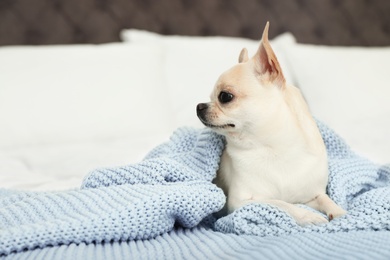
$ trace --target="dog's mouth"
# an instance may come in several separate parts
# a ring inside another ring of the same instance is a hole
[[[231,127],[232,128],[236,127],[235,126],[234,124],[229,124],[219,125],[205,124],[207,127],[214,128],[218,128],[222,129]]]
[[[211,123],[206,122],[201,118],[200,117],[201,122],[206,126],[212,128],[224,129],[227,128],[234,128],[235,126],[235,124],[230,123],[219,125],[209,124]]]

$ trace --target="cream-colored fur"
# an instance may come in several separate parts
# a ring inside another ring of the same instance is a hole
[[[299,207],[293,204],[305,204],[326,214],[329,220],[345,214],[344,210],[333,202],[326,194],[326,189],[328,178],[328,168],[326,150],[320,133],[303,97],[298,89],[286,83],[279,63],[268,41],[268,30],[269,24],[267,22],[258,51],[250,60],[246,49],[242,50],[239,57],[239,63],[220,76],[211,95],[211,103],[200,103],[197,108],[198,117],[205,124],[226,137],[227,144],[222,156],[220,166],[215,183],[222,188],[227,196],[227,209],[229,213],[249,203],[264,203],[274,205],[289,213],[300,225],[323,223],[329,221],[321,215]]]

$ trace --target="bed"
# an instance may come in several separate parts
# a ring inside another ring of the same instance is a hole
[[[387,0],[359,1],[354,0],[328,1],[205,0],[199,1],[171,0],[167,1],[123,0],[101,1],[94,0],[38,1],[2,1],[0,8],[0,258],[11,259],[259,259],[390,259],[390,225],[390,77],[388,71],[390,67],[390,4]],[[225,217],[217,219],[214,214],[226,203],[222,191],[211,183],[217,169],[224,143],[223,138],[204,128],[196,117],[195,108],[198,103],[206,102],[218,75],[236,62],[241,49],[245,47],[254,55],[266,20],[270,22],[270,39],[287,80],[301,89],[317,122],[328,150],[330,177],[327,193],[348,211],[348,215],[319,226],[300,227],[285,213],[268,205],[250,204]]]

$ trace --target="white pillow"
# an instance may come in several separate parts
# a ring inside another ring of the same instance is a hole
[[[334,47],[319,46],[300,44],[290,44],[285,46],[287,60],[291,70],[295,75],[297,83],[302,90],[314,115],[326,123],[342,136],[359,154],[379,163],[390,163],[390,76],[389,72],[390,64],[390,47],[378,48]]]
[[[0,47],[0,148],[7,148],[25,145],[82,141],[100,140],[158,132],[170,132],[172,128],[172,115],[162,73],[162,48],[157,45],[121,44],[27,47]]]
[[[247,48],[250,56],[255,54],[259,45],[259,41],[240,38],[226,37],[203,37],[181,36],[165,36],[145,31],[132,29],[122,31],[121,36],[124,41],[131,43],[153,43],[164,46],[166,55],[165,60],[165,72],[166,80],[170,93],[170,98],[176,118],[176,126],[184,125],[197,126],[202,126],[196,115],[196,104],[209,101],[209,96],[220,74],[237,63],[239,54],[243,47]],[[272,46],[280,62],[288,82],[292,82],[292,78],[286,67],[283,50],[278,46],[282,43],[293,42],[293,36],[286,34],[271,41]],[[260,30],[258,35],[261,36]]]

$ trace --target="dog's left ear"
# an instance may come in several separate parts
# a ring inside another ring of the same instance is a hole
[[[240,53],[239,58],[238,62],[239,60],[239,63],[247,62],[248,60],[248,52],[246,48],[245,49],[244,47]]]
[[[285,79],[282,70],[275,54],[272,49],[268,39],[269,22],[268,21],[263,32],[262,39],[258,50],[254,58],[256,66],[256,71],[262,76],[268,77],[267,79],[280,86],[283,87],[285,83]]]

